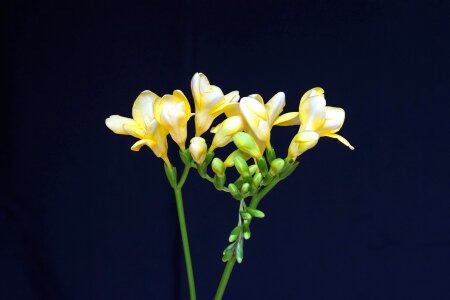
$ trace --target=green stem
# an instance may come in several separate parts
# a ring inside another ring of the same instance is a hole
[[[182,193],[181,189],[185,182],[189,172],[189,166],[186,166],[178,183],[174,190],[176,201],[177,211],[182,239],[182,242],[184,254],[186,268],[188,280],[190,297],[191,300],[196,300],[196,295],[194,277],[191,258],[188,236],[185,218]]]
[[[227,261],[225,268],[218,287],[214,300],[221,300],[225,291],[228,281],[237,258],[233,257],[231,259]]]
[[[216,294],[214,300],[221,300],[225,291],[228,281],[236,261],[236,259],[234,256],[227,262],[217,289]],[[274,188],[277,183],[282,180],[280,178],[276,178],[272,181],[259,192],[252,197],[249,207],[253,208],[257,208],[258,204],[267,193]]]

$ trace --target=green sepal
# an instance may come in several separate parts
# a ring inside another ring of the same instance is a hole
[[[215,153],[213,152],[207,152],[206,157],[205,155],[205,159],[203,163],[203,164],[208,165],[210,164],[213,159],[215,155]]]
[[[177,186],[177,172],[175,167],[170,167],[166,165],[168,164],[164,164],[164,169],[169,182],[172,188],[176,188]]]
[[[283,169],[280,173],[279,175],[281,179],[283,179],[287,177],[292,174],[293,171],[298,167],[299,163],[300,162],[288,162],[288,160],[285,160],[285,165]]]
[[[222,262],[227,262],[229,260],[233,257],[235,243],[231,243],[233,244],[228,245],[223,252]]]
[[[188,149],[184,150],[184,151],[180,149],[179,152],[180,157],[184,164],[190,166],[193,160],[191,155]]]
[[[252,219],[252,215],[250,213],[246,212],[241,212],[241,215],[244,220],[248,220],[248,221]]]
[[[264,218],[265,216],[264,212],[263,212],[260,210],[253,208],[247,207],[246,210],[246,212],[252,215],[253,217],[258,218]]]
[[[276,160],[276,154],[274,149],[273,148],[271,149],[267,149],[266,152],[266,156],[269,163],[271,163],[275,158]]]
[[[236,259],[238,263],[241,263],[243,259],[244,255],[243,242],[243,240],[239,240],[236,244]]]
[[[239,225],[235,227],[231,232],[228,239],[230,243],[231,243],[237,240],[237,239],[241,232],[241,225]]]
[[[260,171],[264,177],[266,176],[268,172],[268,168],[266,160],[262,157],[257,159],[257,164],[259,168]]]
[[[215,174],[213,183],[216,189],[221,190],[222,190],[226,181],[226,177],[225,175],[221,176],[216,175]]]
[[[244,222],[243,227],[243,233],[244,239],[249,240],[251,236],[251,232],[249,227],[249,223],[248,222]]]

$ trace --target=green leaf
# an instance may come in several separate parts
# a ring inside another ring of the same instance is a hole
[[[246,210],[246,212],[252,215],[253,217],[258,218],[264,218],[265,216],[264,212],[263,212],[260,210],[253,208],[247,207]]]

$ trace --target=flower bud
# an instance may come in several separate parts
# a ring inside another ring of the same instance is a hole
[[[241,193],[244,194],[248,193],[248,192],[250,188],[250,184],[248,183],[244,183],[241,188]]]
[[[252,182],[255,187],[259,187],[262,181],[263,177],[261,173],[258,173],[253,176]]]
[[[291,143],[288,150],[288,159],[293,160],[294,160],[300,155],[306,151],[314,147],[317,143],[319,139],[319,134],[313,131],[303,131],[296,134],[291,142]]]
[[[256,142],[252,136],[244,132],[237,132],[233,137],[233,141],[238,149],[245,153],[249,154],[252,157],[258,158],[262,156],[261,152]]]
[[[211,146],[209,151],[213,151],[215,149],[219,147],[223,147],[231,142],[233,135],[242,130],[244,126],[242,118],[239,116],[233,116],[228,118],[211,131],[211,132],[215,133]]]
[[[242,199],[240,198],[242,198],[239,190],[235,184],[231,183],[228,185],[228,189],[230,193],[235,199],[240,200]]]
[[[246,161],[240,156],[236,156],[234,160],[235,162],[235,168],[237,169],[238,173],[242,175],[242,176],[250,174],[249,173],[249,169]]]
[[[284,160],[280,158],[277,158],[273,160],[270,165],[270,174],[273,176],[275,176],[280,173],[283,168],[284,168],[285,162]]]
[[[224,176],[225,168],[225,166],[222,160],[221,159],[216,157],[216,158],[213,159],[211,166],[214,173],[218,176]]]
[[[196,163],[201,164],[204,162],[206,156],[207,148],[206,140],[200,137],[195,137],[190,140],[189,152],[190,152],[193,159]]]

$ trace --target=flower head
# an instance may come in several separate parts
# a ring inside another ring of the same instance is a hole
[[[212,143],[209,150],[211,153],[215,149],[220,147],[224,147],[226,145],[231,142],[234,134],[243,130],[244,126],[243,119],[239,116],[233,116],[226,119],[221,123],[210,131],[215,133]]]
[[[183,151],[185,148],[185,143],[187,136],[187,123],[191,115],[191,109],[187,99],[181,90],[176,90],[171,94],[167,94],[160,98],[156,99],[154,106],[154,116],[158,123],[168,131],[172,138],[179,146]]]
[[[223,94],[222,90],[218,87],[210,84],[208,79],[203,73],[195,73],[191,81],[191,87],[195,105],[195,120],[196,136],[200,136],[210,128],[212,123],[216,117],[230,109],[232,109],[231,106],[236,106],[239,99],[239,91],[234,91],[226,95]]]
[[[168,132],[161,126],[159,124],[154,117],[154,103],[159,97],[154,93],[148,90],[142,92],[135,101],[132,108],[132,118],[128,118],[117,115],[113,115],[106,119],[105,122],[106,126],[116,134],[130,135],[139,139],[136,143],[132,145],[131,150],[138,151],[145,145],[151,148],[155,155],[161,158],[169,165],[170,165],[167,155],[167,137]]]

